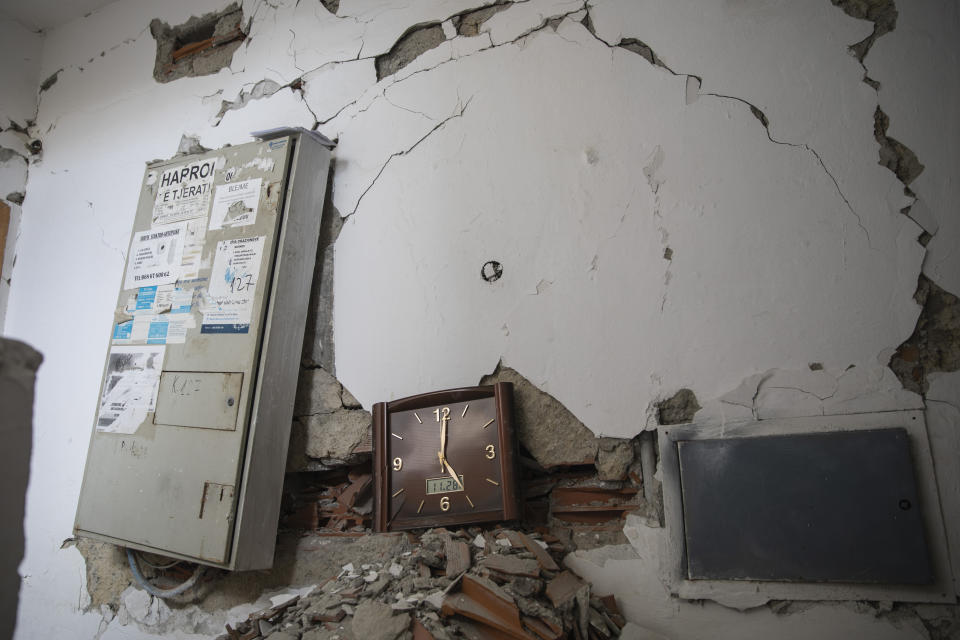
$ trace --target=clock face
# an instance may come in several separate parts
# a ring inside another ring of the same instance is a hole
[[[398,401],[394,411],[382,405],[381,433],[377,436],[379,485],[378,518],[382,529],[397,529],[505,519],[512,516],[512,477],[513,443],[509,425],[500,423],[504,420],[491,386],[484,394],[460,391],[423,394],[425,399],[442,400],[426,404]]]

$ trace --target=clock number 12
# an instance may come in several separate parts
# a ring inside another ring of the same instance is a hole
[[[442,409],[438,408],[433,411],[436,417],[436,421],[439,422],[449,419],[450,411],[449,407],[443,407]]]

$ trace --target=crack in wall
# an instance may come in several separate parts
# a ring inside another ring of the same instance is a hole
[[[768,140],[775,144],[806,150],[813,156],[834,185],[837,193],[856,220],[858,228],[863,232],[869,248],[873,249],[869,232],[863,224],[862,218],[843,192],[837,179],[829,169],[820,154],[812,147],[805,143],[792,143],[778,140],[772,137],[769,126],[770,122],[765,113],[759,108],[743,98],[715,93],[697,93],[700,95],[736,101],[745,105],[750,109],[751,113],[763,126]],[[675,76],[695,79],[698,87],[702,85],[703,80],[701,76],[685,73],[679,73],[666,64],[648,45],[635,38],[624,38],[615,44],[611,44],[598,35],[589,19],[589,7],[588,12],[583,24],[595,39],[610,48],[622,48],[638,55],[654,66],[662,69]],[[690,104],[693,100],[688,94],[686,103]],[[844,247],[846,243],[844,238]]]
[[[466,102],[458,106],[457,111],[451,115],[445,118],[434,126],[425,134],[409,147],[398,152],[395,152],[389,156],[369,185],[364,190],[359,196],[353,209],[350,213],[342,217],[344,221],[356,213],[365,195],[373,188],[377,181],[389,165],[395,158],[405,156],[409,154],[434,133],[442,128],[449,122],[463,116],[472,99],[472,95]]]
[[[95,212],[94,205],[91,201],[87,201],[86,203],[91,215],[93,223],[99,231],[101,244],[106,248],[115,253],[121,258],[121,265],[126,264],[126,255],[124,251],[109,244],[106,239],[106,233],[104,228],[97,220]]]

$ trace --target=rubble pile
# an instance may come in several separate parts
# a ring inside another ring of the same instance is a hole
[[[477,527],[455,531],[431,529],[419,536],[406,534],[408,542],[389,562],[343,566],[340,572],[302,597],[298,596],[276,606],[250,615],[247,621],[231,626],[217,640],[395,640],[435,640],[504,638],[522,640],[604,640],[617,637],[626,622],[613,596],[599,597],[591,593],[590,585],[556,562],[569,548],[557,537],[544,530],[528,533],[502,528],[483,530]]]
[[[285,529],[308,531],[319,531],[349,535],[361,535],[369,532],[373,509],[372,470],[369,463],[354,466],[350,468],[318,473],[288,474],[283,500],[280,526]]]

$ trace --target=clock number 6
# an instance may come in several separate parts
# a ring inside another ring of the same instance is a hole
[[[485,457],[492,460],[496,457],[495,445],[491,444],[485,447],[486,452]]]
[[[443,496],[440,501],[440,504],[441,510],[445,512],[445,511],[449,510],[450,506],[449,496]]]
[[[393,461],[393,469],[396,471],[400,471],[402,468],[402,460],[400,457],[396,457]]]

